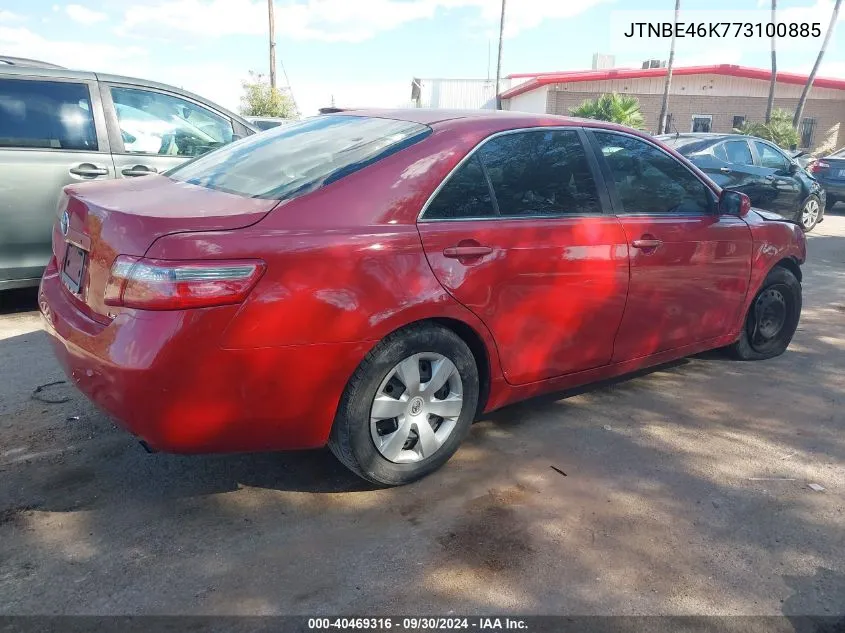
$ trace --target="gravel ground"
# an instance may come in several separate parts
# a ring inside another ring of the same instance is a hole
[[[711,352],[573,395],[536,400],[499,411],[474,426],[469,439],[444,469],[423,481],[401,489],[373,490],[349,474],[326,452],[197,457],[149,455],[66,384],[53,385],[32,396],[38,386],[64,379],[50,352],[29,292],[5,293],[0,305],[0,614],[155,614],[482,613],[603,614],[845,614],[845,218],[839,210],[811,233],[804,283],[806,308],[790,351],[772,362],[738,363]]]

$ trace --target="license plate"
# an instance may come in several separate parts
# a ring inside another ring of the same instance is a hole
[[[63,264],[61,277],[68,289],[75,294],[79,294],[81,286],[87,255],[86,251],[72,244],[68,244]]]
[[[842,169],[838,170],[838,177],[841,178],[845,178],[845,169]]]

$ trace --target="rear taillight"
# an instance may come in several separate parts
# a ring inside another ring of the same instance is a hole
[[[111,306],[120,306],[151,310],[175,310],[235,304],[243,301],[264,272],[266,265],[261,260],[197,261],[174,261],[150,259],[122,255],[117,257],[111,269],[110,276],[104,292],[104,303]]]
[[[830,168],[829,163],[819,160],[812,162],[810,169],[811,173],[817,173],[825,170]]]

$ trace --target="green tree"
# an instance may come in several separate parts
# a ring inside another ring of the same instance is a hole
[[[298,115],[295,104],[289,93],[272,87],[265,79],[263,75],[250,71],[249,80],[242,82],[243,92],[240,110],[243,115],[248,116],[275,117],[290,119],[296,119]]]
[[[788,111],[781,109],[774,109],[769,122],[745,122],[742,127],[734,129],[736,133],[759,137],[771,141],[783,149],[789,149],[799,144],[800,138],[798,133],[792,125],[792,116]]]
[[[644,129],[644,118],[640,110],[639,100],[635,97],[628,95],[621,95],[617,93],[602,94],[597,100],[586,100],[577,107],[571,109],[570,111],[573,116],[612,122],[638,129]]]

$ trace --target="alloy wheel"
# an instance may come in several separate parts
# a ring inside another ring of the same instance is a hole
[[[819,202],[812,198],[806,202],[802,210],[801,221],[805,229],[810,229],[816,224],[819,214]]]

